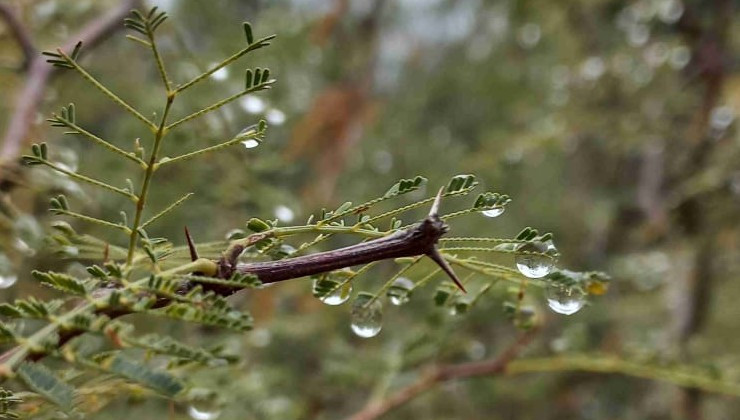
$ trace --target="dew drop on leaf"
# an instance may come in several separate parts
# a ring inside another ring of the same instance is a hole
[[[348,283],[339,287],[339,283],[334,281],[321,278],[314,279],[314,293],[318,295],[320,301],[328,305],[334,306],[343,304],[348,300],[352,292],[352,287],[350,283]],[[323,288],[327,288],[331,291],[323,295],[317,292]]]
[[[245,148],[249,149],[257,147],[260,144],[259,141],[258,141],[254,139],[250,139],[242,142]]]
[[[485,216],[490,218],[494,218],[499,216],[504,213],[505,208],[503,207],[496,207],[491,209],[482,211],[481,213]]]
[[[382,303],[371,294],[362,292],[364,293],[359,293],[352,305],[351,314],[351,330],[358,336],[364,338],[368,338],[376,336],[382,330]]]
[[[549,284],[546,290],[546,297],[548,305],[554,312],[566,315],[571,315],[579,311],[585,305],[585,294],[580,288],[564,286],[560,284]]]
[[[410,290],[414,287],[414,283],[406,277],[398,277],[393,283],[388,290],[387,295],[390,301],[393,305],[398,306],[402,305],[406,303],[410,300]]]
[[[544,243],[544,242],[535,241],[525,243],[517,248],[517,253],[515,260],[518,270],[525,276],[531,278],[541,278],[549,274],[554,264],[554,259],[547,255],[541,255],[547,253],[557,252],[551,242]]]

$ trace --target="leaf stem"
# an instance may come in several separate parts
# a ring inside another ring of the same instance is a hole
[[[175,95],[168,93],[166,102],[161,120],[158,128],[155,134],[154,142],[138,198],[135,214],[130,236],[126,264],[131,266],[136,248],[143,213],[148,195],[150,184],[155,168],[158,155],[166,131],[166,121],[170,111]]]
[[[189,81],[177,87],[174,91],[174,93],[179,93],[199,82],[211,75],[220,69],[235,61],[242,56],[253,50],[269,45],[269,41],[276,37],[274,35],[270,35],[254,42],[248,46],[213,66],[212,68]]]

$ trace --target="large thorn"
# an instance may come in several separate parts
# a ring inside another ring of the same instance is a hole
[[[192,261],[196,261],[199,257],[195,245],[187,227],[185,227],[184,230],[190,254],[191,260]]]
[[[460,280],[454,272],[452,268],[449,264],[443,257],[436,246],[432,250],[432,251],[426,254],[430,258],[439,265],[439,266],[451,279],[455,284],[463,293],[467,293],[466,289],[465,289]]]
[[[443,194],[444,188],[445,187],[441,187],[436,196],[432,205],[429,213],[428,216],[433,218],[438,216],[441,200]]]

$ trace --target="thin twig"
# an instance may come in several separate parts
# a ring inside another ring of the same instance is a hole
[[[377,401],[371,401],[360,411],[351,416],[347,420],[374,420],[407,403],[440,383],[452,380],[481,376],[491,376],[503,373],[510,362],[518,356],[534,337],[536,330],[533,329],[523,334],[497,357],[484,361],[432,367],[416,382],[398,391],[385,400]]]

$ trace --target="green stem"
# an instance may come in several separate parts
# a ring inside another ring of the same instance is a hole
[[[219,101],[205,108],[193,113],[174,122],[167,126],[166,125],[167,130],[171,129],[183,123],[201,116],[218,109],[231,102],[245,95],[262,90],[267,89],[273,84],[274,80],[271,80],[257,85]]]
[[[56,209],[55,208],[54,212],[60,214],[75,218],[91,223],[109,227],[121,230],[127,234],[130,234],[130,229],[123,225],[100,219],[88,216],[78,213],[66,210]]]
[[[155,41],[154,40],[154,34],[149,30],[147,30],[151,48],[155,59],[158,71],[161,77],[166,90],[170,95],[170,89],[171,83],[168,77],[165,69],[164,64],[159,52]]]
[[[80,134],[98,144],[138,164],[143,167],[147,164],[133,153],[126,152],[126,151],[121,149],[107,141],[82,128],[76,124],[69,121],[59,119],[70,128],[76,131]]]
[[[108,184],[63,168],[47,160],[40,160],[41,163],[76,180],[100,187],[101,188],[117,193],[126,197],[135,202],[138,200],[137,196],[128,191]]]
[[[174,91],[174,93],[179,93],[206,78],[227,65],[235,61],[242,56],[251,51],[269,45],[268,42],[273,39],[276,35],[271,35],[256,41],[217,64],[207,71],[187,82],[177,87]]]
[[[261,133],[256,131],[252,134],[243,136],[240,136],[219,144],[201,149],[172,158],[163,158],[157,165],[157,169],[162,166],[185,160],[191,159],[199,155],[215,151],[252,139],[259,137]]]
[[[127,258],[127,266],[131,266],[136,248],[139,234],[138,230],[141,225],[142,217],[148,195],[151,180],[154,173],[160,147],[166,132],[166,121],[170,111],[175,96],[172,94],[168,94],[161,121],[155,135],[153,147],[151,152],[138,198],[134,220],[131,229]]]

